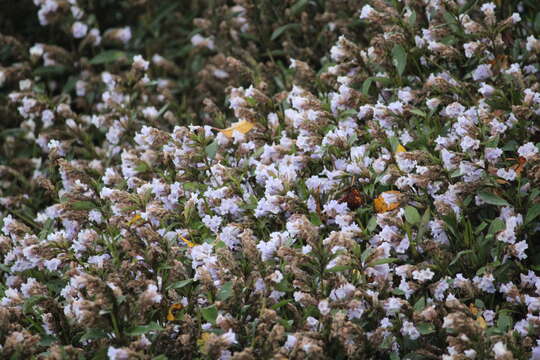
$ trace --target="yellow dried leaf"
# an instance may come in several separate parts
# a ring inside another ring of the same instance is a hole
[[[387,204],[384,199],[383,194],[389,194],[398,195],[402,194],[398,191],[393,191],[387,191],[382,193],[375,199],[374,200],[374,204],[375,210],[377,213],[381,213],[393,210],[399,207],[399,201],[390,203],[391,204]]]
[[[469,309],[474,316],[477,316],[479,310],[478,309],[475,305],[471,303],[469,306]]]
[[[197,344],[199,347],[203,347],[210,339],[212,336],[212,334],[207,332],[203,332],[201,335],[201,337],[197,340]]]
[[[175,317],[173,313],[174,310],[178,310],[182,308],[182,305],[177,303],[171,305],[168,311],[167,318],[168,321],[174,321],[175,319]]]
[[[476,320],[477,322],[480,326],[480,327],[484,329],[487,328],[487,323],[483,317],[482,316],[478,316]]]
[[[244,134],[251,130],[251,129],[256,125],[248,121],[244,120],[234,124],[230,127],[226,129],[224,129],[218,130],[222,133],[229,138],[233,138],[233,132],[236,131],[240,132],[240,133]]]
[[[182,236],[179,237],[185,242],[187,246],[191,248],[195,246],[196,245],[192,242],[188,240]]]
[[[142,220],[142,218],[140,214],[136,214],[136,216],[135,214],[129,222],[128,221],[128,226],[130,226],[139,221],[140,220]]]
[[[400,144],[399,143],[397,147],[396,148],[396,149],[395,153],[397,154],[398,153],[405,152],[407,151],[405,147]]]

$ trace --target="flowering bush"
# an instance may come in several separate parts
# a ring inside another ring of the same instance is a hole
[[[7,359],[496,359],[540,359],[540,193],[540,6],[536,1],[408,0],[403,1],[273,0],[144,1],[33,0],[6,6],[0,37],[0,140],[0,272],[0,355]]]

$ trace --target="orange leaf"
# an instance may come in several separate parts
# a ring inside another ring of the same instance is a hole
[[[521,174],[521,173],[523,170],[527,161],[526,158],[522,157],[519,157],[518,162],[518,164],[516,164],[511,167],[517,174]]]
[[[396,154],[401,152],[405,152],[407,151],[405,147],[400,144],[398,144],[398,146],[396,148],[395,152]]]
[[[388,204],[385,201],[383,196],[384,194],[391,195],[398,195],[402,194],[398,191],[387,191],[382,193],[375,199],[374,200],[374,204],[375,210],[377,213],[381,213],[389,211],[396,209],[400,205],[399,201]]]
[[[142,220],[142,218],[140,214],[136,214],[136,216],[135,214],[129,222],[128,221],[128,226],[130,226],[139,221],[140,220]]]
[[[255,124],[245,120],[240,121],[234,124],[230,127],[226,129],[224,129],[218,130],[222,133],[229,138],[233,138],[233,132],[236,131],[240,132],[240,133],[244,134],[251,130],[255,125]]]
[[[476,321],[480,326],[480,327],[484,329],[487,328],[487,323],[483,317],[482,316],[478,316],[480,317],[477,317]]]
[[[196,245],[192,242],[188,240],[182,236],[179,237],[185,242],[187,246],[191,248],[195,246]]]
[[[183,306],[180,304],[176,303],[171,305],[168,311],[167,318],[168,321],[174,321],[175,319],[175,315],[174,317],[173,311],[176,310],[182,309]]]

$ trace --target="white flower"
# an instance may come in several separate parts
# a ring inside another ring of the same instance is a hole
[[[367,19],[372,15],[376,13],[375,9],[369,5],[364,5],[364,6],[361,11],[360,18],[361,19]]]
[[[231,328],[225,333],[220,336],[220,337],[227,345],[236,344],[237,342],[235,331],[234,333]]]
[[[403,323],[401,330],[401,334],[405,336],[408,336],[411,340],[415,340],[419,338],[420,337],[420,333],[413,323],[406,320]]]
[[[512,181],[516,179],[517,174],[513,169],[509,169],[507,170],[503,168],[499,168],[496,173],[498,177],[508,181]]]
[[[88,25],[87,25],[84,23],[78,21],[74,23],[73,24],[71,29],[72,31],[73,37],[79,39],[79,38],[83,38],[87,34],[88,30]]]
[[[141,55],[137,55],[133,57],[133,66],[134,68],[139,70],[144,71],[148,70],[149,66],[149,61],[146,61]]]
[[[538,153],[538,149],[537,148],[533,143],[529,142],[529,143],[523,145],[519,147],[517,151],[519,155],[529,160],[533,157]]]
[[[328,300],[324,299],[326,300],[321,300],[318,305],[318,308],[322,315],[328,315],[330,312],[331,308],[330,308]]]
[[[278,270],[275,271],[275,272],[270,275],[270,280],[276,283],[280,283],[283,279],[284,278],[282,273]]]
[[[428,281],[432,279],[434,275],[434,272],[429,269],[425,269],[423,270],[416,270],[412,272],[412,275],[413,279],[418,280],[416,281],[423,282]]]
[[[473,76],[473,80],[478,81],[486,80],[487,79],[493,76],[493,74],[491,68],[492,64],[481,64],[474,70],[472,76]]]
[[[472,138],[467,135],[462,140],[460,144],[461,147],[464,152],[467,152],[471,150],[475,150],[479,148],[480,144],[480,141]]]
[[[160,294],[159,294],[157,286],[154,284],[150,284],[147,289],[143,295],[144,296],[151,300],[152,302],[156,303],[160,303],[162,299],[162,295]]]
[[[508,355],[512,355],[511,354],[507,349],[506,345],[501,341],[499,341],[494,345],[492,349],[495,356],[495,359],[497,359],[505,357],[505,359]]]
[[[119,348],[115,348],[111,346],[109,346],[107,353],[109,360],[126,360],[129,358],[129,354],[126,350]]]

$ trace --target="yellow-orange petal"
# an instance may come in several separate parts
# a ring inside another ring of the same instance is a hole
[[[181,304],[175,303],[170,306],[168,311],[167,318],[168,321],[173,321],[175,320],[175,316],[173,313],[174,310],[178,310],[182,308],[183,307]]]
[[[477,322],[480,326],[480,327],[484,329],[487,328],[487,323],[483,317],[482,316],[478,316],[476,320]]]
[[[137,213],[137,214],[134,215],[128,223],[129,227],[130,226],[142,219],[141,215]]]
[[[397,154],[398,153],[405,152],[407,151],[405,147],[400,144],[399,143],[397,147],[396,148],[396,149],[395,153]]]
[[[182,236],[180,236],[181,240],[183,240],[186,244],[187,246],[191,248],[195,246],[196,245],[192,242],[188,240]]]
[[[391,191],[387,191],[382,193],[375,199],[374,200],[374,206],[375,210],[377,213],[381,213],[393,210],[399,207],[400,203],[398,202],[400,201],[387,204],[384,199],[383,194],[392,194],[397,195],[402,194],[398,191],[392,190]]]
[[[218,130],[222,133],[229,138],[233,138],[233,132],[236,131],[240,132],[240,133],[244,134],[251,130],[255,125],[255,124],[245,120],[243,120],[234,124],[230,127],[226,129],[224,129]]]

